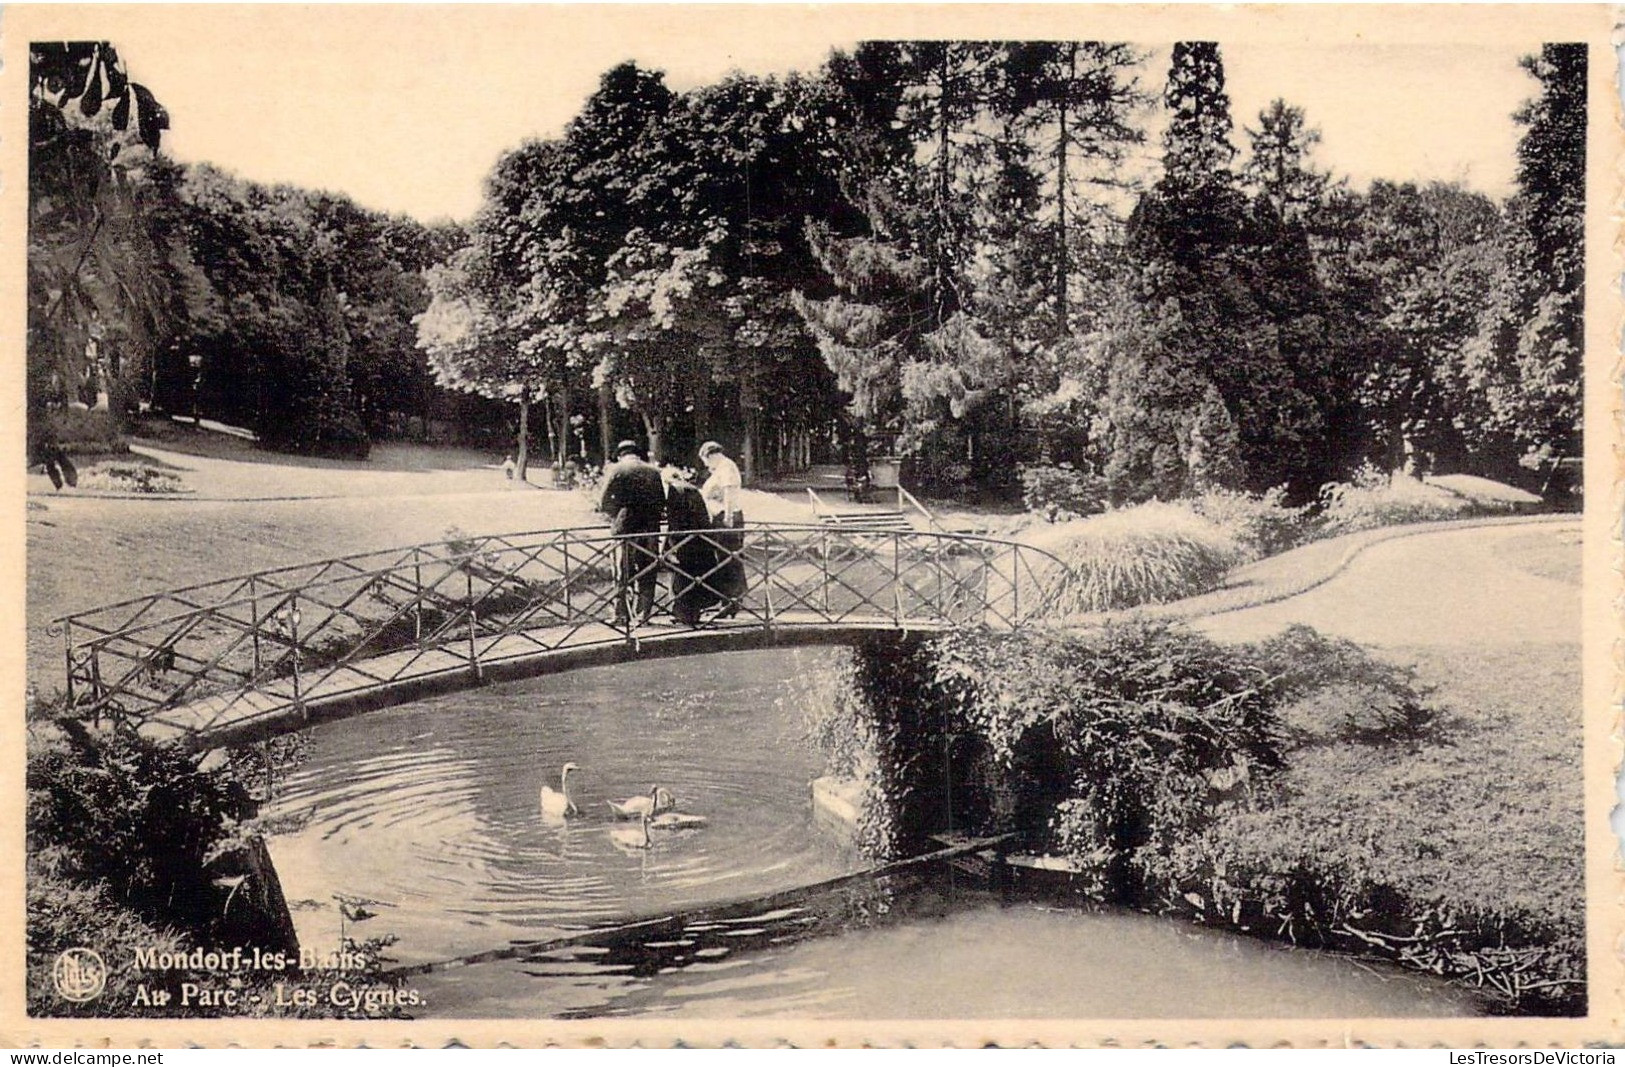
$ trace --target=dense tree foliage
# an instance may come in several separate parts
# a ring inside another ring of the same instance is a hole
[[[1539,55],[1524,57],[1523,68],[1539,82],[1541,92],[1515,115],[1525,131],[1518,148],[1517,192],[1507,205],[1504,241],[1505,274],[1493,291],[1494,306],[1468,368],[1487,404],[1492,426],[1548,458],[1579,455],[1582,424],[1582,371],[1584,360],[1584,260],[1587,52],[1583,44],[1547,44]]]
[[[256,431],[263,446],[286,450],[365,456],[370,437],[389,433],[399,416],[426,416],[433,407],[432,382],[416,349],[412,318],[428,304],[423,270],[444,258],[461,238],[447,230],[367,210],[338,195],[247,183],[208,165],[181,166],[157,151],[170,117],[147,89],[129,79],[115,49],[103,42],[34,45],[31,51],[28,401],[31,435],[48,434],[52,407],[77,402],[94,405],[103,394],[113,416],[121,421],[144,405],[169,413],[217,418]]]
[[[101,41],[33,44],[30,51],[27,403],[32,445],[47,433],[51,408],[106,393],[114,417],[121,420],[134,401],[134,391],[174,332],[170,303],[192,275],[186,251],[165,232],[163,204],[173,171],[157,153],[169,117],[147,88],[130,80],[116,49]]]
[[[104,44],[35,50],[31,105],[30,412],[104,391],[120,412],[141,402],[249,425],[272,447],[351,453],[447,406],[442,388],[517,405],[519,463],[532,437],[545,437],[551,457],[607,453],[618,436],[644,436],[656,458],[687,456],[702,439],[720,439],[742,457],[746,473],[879,449],[905,455],[917,485],[1014,492],[1022,466],[1067,463],[1123,502],[1207,490],[1284,488],[1299,501],[1362,464],[1516,475],[1518,458],[1577,455],[1581,399],[1586,51],[1555,44],[1522,61],[1535,90],[1519,114],[1518,191],[1504,204],[1456,185],[1378,179],[1357,190],[1315,162],[1320,133],[1302,107],[1277,98],[1249,122],[1233,116],[1219,44],[1181,41],[1169,49],[1159,111],[1141,84],[1148,55],[1110,41],[866,41],[806,76],[732,75],[682,92],[636,62],[613,67],[562,131],[505,152],[488,177],[483,206],[466,227],[431,227],[369,211],[335,194],[256,186],[206,166],[180,167],[155,152],[168,118]]]

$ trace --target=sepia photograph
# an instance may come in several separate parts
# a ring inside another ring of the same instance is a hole
[[[363,1043],[812,1042],[1098,1044],[1111,1040],[1561,1043],[1618,1040],[1614,562],[1618,108],[1607,8],[1277,8],[106,5],[4,11],[11,389],[18,543],[8,811],[26,877],[4,931],[22,987],[4,1027],[11,1042]]]

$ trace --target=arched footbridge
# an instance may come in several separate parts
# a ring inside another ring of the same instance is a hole
[[[1046,617],[1066,569],[1055,557],[1027,545],[980,536],[918,531],[858,531],[819,526],[752,524],[723,547],[744,566],[745,588],[733,617],[686,624],[673,620],[672,589],[692,586],[720,592],[726,555],[700,573],[686,573],[678,561],[689,538],[715,545],[715,531],[670,533],[647,563],[661,574],[651,619],[620,621],[616,565],[626,540],[601,527],[470,537],[285,567],[164,592],[67,616],[52,623],[64,641],[69,703],[76,717],[201,749],[246,743],[454,689],[636,659],[776,646],[851,643],[880,631],[936,631],[965,627],[1009,629]]]

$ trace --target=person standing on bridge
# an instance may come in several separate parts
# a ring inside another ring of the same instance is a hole
[[[615,613],[617,625],[630,626],[632,590],[635,586],[638,617],[641,622],[647,622],[652,612],[658,578],[660,530],[666,504],[664,483],[658,470],[642,460],[640,447],[633,441],[623,440],[616,447],[617,460],[607,470],[598,510],[610,517],[611,533],[624,536],[616,553],[616,575],[617,587]]]
[[[673,617],[679,623],[690,626],[699,624],[703,611],[721,599],[717,593],[719,548],[713,535],[708,532],[712,525],[708,507],[701,492],[689,478],[687,472],[669,467],[662,470],[667,490],[667,512],[666,561],[671,570],[670,587]]]
[[[738,467],[717,441],[707,441],[699,448],[699,457],[711,474],[701,489],[711,513],[713,526],[724,532],[715,537],[724,560],[718,570],[715,584],[724,601],[715,618],[728,618],[737,614],[746,584],[745,567],[742,559],[744,518],[741,510],[742,478]]]

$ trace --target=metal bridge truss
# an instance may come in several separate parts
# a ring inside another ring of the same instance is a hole
[[[828,527],[757,524],[732,533],[747,582],[736,617],[684,626],[670,619],[672,581],[683,578],[719,592],[721,564],[701,574],[684,574],[673,551],[687,538],[712,538],[716,531],[668,533],[661,554],[647,561],[662,573],[651,622],[618,621],[616,566],[625,539],[595,528],[465,538],[290,566],[165,592],[67,616],[53,623],[64,640],[70,708],[76,717],[203,747],[300,728],[317,712],[343,706],[346,714],[499,677],[520,677],[542,657],[555,669],[625,658],[647,646],[709,635],[713,647],[748,647],[749,635],[782,636],[786,631],[829,630],[808,636],[832,641],[861,630],[938,630],[968,626],[1010,629],[1045,617],[1064,565],[1039,549],[985,537],[916,531],[845,531]],[[719,633],[747,639],[716,646]]]

